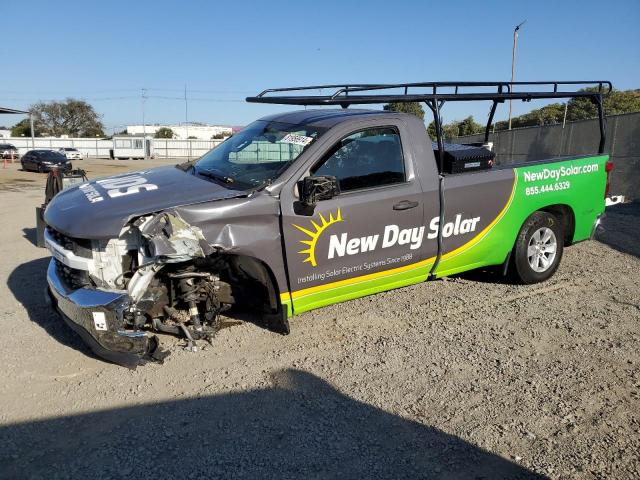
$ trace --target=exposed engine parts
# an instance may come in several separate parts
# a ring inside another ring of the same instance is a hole
[[[222,308],[219,293],[221,288],[220,281],[218,277],[208,273],[187,270],[168,274],[172,288],[170,292],[173,299],[172,304],[185,307],[182,311],[186,311],[188,315],[181,315],[180,310],[168,305],[164,305],[164,311],[168,316],[168,320],[177,324],[188,341],[187,350],[196,351],[195,340],[203,339],[211,342],[211,338],[215,335],[220,326],[219,315]]]
[[[184,337],[187,341],[186,350],[197,352],[196,340],[204,340],[210,342],[220,328],[220,313],[228,308],[235,302],[230,284],[220,279],[220,274],[226,269],[225,260],[213,258],[198,262],[198,267],[192,262],[165,265],[156,271],[149,269],[150,274],[142,273],[137,279],[135,275],[131,278],[141,281],[150,277],[149,285],[140,296],[128,320],[131,328],[142,329],[149,326],[157,331]],[[131,290],[135,295],[135,289]]]
[[[114,349],[117,343],[126,354],[137,352],[145,360],[161,361],[168,353],[160,351],[158,338],[145,336],[144,330],[148,330],[176,335],[186,340],[185,349],[196,352],[198,340],[211,342],[221,326],[220,313],[236,305],[259,312],[267,328],[285,335],[289,330],[286,314],[280,311],[278,295],[268,269],[258,260],[208,245],[199,228],[191,226],[175,212],[163,212],[159,214],[139,217],[123,228],[118,238],[107,240],[78,240],[66,236],[49,227],[48,235],[51,248],[60,249],[55,261],[62,277],[71,279],[89,288],[100,288],[126,298],[114,312],[101,341],[106,342],[107,333]],[[131,366],[132,359],[127,359],[127,366]]]
[[[144,292],[140,295],[131,315],[126,317],[129,328],[140,329],[149,327],[157,331],[184,337],[187,343],[185,348],[190,351],[197,351],[196,341],[203,340],[211,343],[212,339],[221,327],[220,313],[238,304],[261,312],[267,321],[266,327],[281,333],[288,333],[288,324],[285,317],[282,326],[282,316],[273,313],[272,303],[275,292],[270,291],[268,277],[262,276],[261,267],[250,259],[223,253],[214,255],[177,264],[165,264],[156,271],[146,266],[147,272],[139,273],[144,269],[139,269],[131,278],[130,284],[135,280],[138,284],[129,286],[132,298],[136,294],[138,285],[150,280]]]

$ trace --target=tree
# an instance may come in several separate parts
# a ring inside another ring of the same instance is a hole
[[[442,131],[444,139],[449,139],[458,136],[458,126],[459,122],[452,122],[448,124],[442,125]],[[431,139],[436,140],[437,136],[435,125],[435,121],[432,121],[428,126],[427,131]]]
[[[167,127],[163,127],[158,129],[155,133],[154,138],[163,139],[173,139],[175,135],[172,129]]]
[[[484,127],[474,120],[473,116],[469,116],[461,121],[455,121],[442,125],[443,138],[448,139],[466,135],[470,135],[484,132]],[[429,125],[427,130],[431,138],[435,140],[437,138],[435,126],[435,122],[431,122]]]
[[[67,135],[77,137],[89,137],[104,136],[104,127],[101,121],[101,117],[95,111],[91,105],[84,101],[71,98],[67,98],[65,101],[40,102],[33,105],[29,110],[33,115],[35,126],[35,130],[38,134],[56,136]]]
[[[458,136],[472,135],[475,134],[480,133],[484,131],[484,127],[478,123],[474,120],[473,116],[470,116],[458,123]]]
[[[224,133],[220,132],[212,135],[211,139],[215,140],[218,139],[224,139],[225,136]]]
[[[512,128],[519,128],[531,126],[539,126],[550,125],[560,123],[563,121],[564,115],[565,104],[561,103],[553,103],[519,116],[512,118]],[[495,130],[503,130],[508,128],[508,121],[500,121],[495,124]]]
[[[604,110],[606,115],[615,115],[640,111],[640,90],[628,90],[622,91],[618,90],[614,90],[603,98],[603,102]],[[597,108],[593,102],[587,98],[574,98],[569,101],[567,116],[567,120],[573,121],[593,118],[597,118]],[[593,91],[598,89],[594,88],[588,89]]]
[[[394,102],[384,105],[383,109],[386,111],[391,111],[412,114],[424,120],[425,113],[420,103],[418,102]]]
[[[582,97],[577,97],[569,100],[567,104],[563,103],[553,103],[519,116],[512,118],[512,128],[550,125],[562,123],[564,119],[565,105],[567,109],[567,121],[576,121],[597,118],[597,108],[590,98]],[[640,90],[628,90],[624,91],[614,90],[609,94],[604,96],[603,101],[604,110],[606,115],[615,115],[640,111]],[[508,130],[508,121],[500,121],[495,123],[495,130]],[[597,91],[597,88],[585,89],[591,91]]]
[[[31,137],[31,130],[30,123],[29,119],[24,119],[14,125],[11,129],[11,136],[14,137],[22,137],[20,136]]]

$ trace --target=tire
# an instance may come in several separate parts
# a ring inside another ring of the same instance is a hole
[[[43,173],[44,171],[44,170],[41,164],[38,164],[37,168],[37,172],[39,173]]]
[[[562,258],[564,243],[564,229],[562,224],[556,216],[547,212],[537,211],[528,218],[523,225],[518,235],[514,249],[512,271],[517,281],[526,284],[532,284],[546,281],[556,272]]]

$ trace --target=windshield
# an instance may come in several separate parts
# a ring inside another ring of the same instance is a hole
[[[66,157],[58,152],[52,151],[43,151],[39,153],[40,158],[41,158],[46,161],[63,162],[67,161]]]
[[[326,129],[305,125],[295,125],[278,122],[256,121],[209,152],[195,163],[195,172],[226,184],[231,188],[248,189],[261,186],[274,179],[295,160],[310,145],[326,131]]]

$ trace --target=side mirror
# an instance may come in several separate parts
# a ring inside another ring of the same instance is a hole
[[[318,201],[330,199],[340,194],[340,188],[339,183],[335,176],[308,176],[297,182],[301,205],[308,207],[314,207]]]

